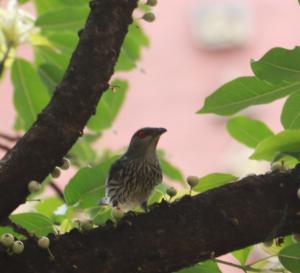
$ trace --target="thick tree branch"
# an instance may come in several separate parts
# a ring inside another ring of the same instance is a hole
[[[297,191],[300,186],[300,167],[288,173],[274,173],[258,176],[249,176],[239,181],[207,192],[193,197],[187,196],[172,204],[164,202],[153,208],[148,213],[137,216],[126,216],[115,226],[108,224],[83,234],[76,230],[56,238],[52,237],[51,249],[56,258],[54,262],[49,261],[46,251],[41,250],[32,242],[26,242],[24,253],[18,256],[0,255],[0,266],[7,273],[19,272],[28,273],[63,273],[67,272],[88,273],[144,273],[173,272],[202,260],[221,255],[246,246],[295,232],[300,232],[300,201],[297,197]]]
[[[80,41],[73,55],[69,66],[62,81],[57,88],[51,101],[38,118],[31,128],[18,142],[10,152],[2,159],[0,167],[0,221],[4,221],[7,217],[19,204],[23,203],[28,194],[27,183],[31,180],[42,181],[68,151],[82,133],[84,127],[91,115],[95,113],[96,105],[103,92],[108,88],[108,82],[113,72],[114,65],[118,57],[121,45],[127,32],[128,26],[132,21],[132,13],[137,4],[137,0],[94,0],[90,3],[91,11],[85,27],[80,33]]]

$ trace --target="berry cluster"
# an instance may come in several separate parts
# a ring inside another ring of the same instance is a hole
[[[12,255],[13,254],[18,254],[22,253],[24,249],[24,245],[22,241],[16,240],[15,242],[13,234],[8,233],[6,233],[2,235],[0,239],[1,244],[7,249],[8,254]]]
[[[142,19],[146,21],[147,22],[153,22],[156,18],[155,14],[153,12],[149,11],[150,12],[146,12],[142,17]],[[157,0],[147,0],[146,5],[150,6],[148,7],[153,7],[157,5]]]

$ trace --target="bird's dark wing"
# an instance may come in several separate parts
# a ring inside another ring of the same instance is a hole
[[[126,167],[127,157],[123,156],[112,164],[109,171],[108,177],[106,181],[106,200],[114,206],[117,206],[119,202],[119,194],[121,188],[122,190],[122,186],[124,182],[123,176],[124,170]]]
[[[111,166],[109,172],[108,179],[107,179],[108,181],[113,180],[119,180],[121,171],[125,168],[124,167],[126,159],[123,157],[121,157],[121,158],[115,161]]]

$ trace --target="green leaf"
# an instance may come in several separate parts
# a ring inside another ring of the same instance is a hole
[[[300,154],[299,152],[297,157],[297,153],[293,153],[293,155],[285,153],[278,152],[280,153],[276,153],[276,154],[272,160],[272,163],[279,162],[277,163],[283,164],[286,168],[291,169],[295,167],[299,162],[299,159],[297,159]]]
[[[66,5],[87,5],[89,2],[89,0],[59,0],[61,1]]]
[[[281,115],[281,123],[285,129],[299,129],[300,127],[300,106],[299,108],[300,102],[300,92],[296,92],[291,95],[288,98],[283,107],[283,109]]]
[[[112,215],[111,214],[111,207],[109,206],[105,206],[107,207],[100,207],[92,208],[89,212],[91,216],[91,218],[94,224],[99,225],[103,225],[107,220],[111,219]]]
[[[149,46],[149,39],[144,33],[142,29],[137,23],[134,23],[129,26],[129,30],[126,36],[123,44],[121,49],[119,58],[115,68],[116,71],[127,71],[133,69],[136,65],[137,60],[141,59],[140,58],[142,48],[145,47]]]
[[[265,81],[260,80],[256,77],[241,77],[236,79],[225,84],[215,91],[213,94],[206,98],[204,106],[197,113],[214,113],[220,115],[231,115],[240,111],[250,106],[262,104],[269,103],[275,100],[286,96],[296,91],[300,90],[300,82],[287,83],[283,83],[278,85],[273,85]]]
[[[72,31],[76,32],[83,28],[86,19],[90,8],[83,6],[80,7],[72,7],[62,8],[58,10],[52,11],[45,13],[39,17],[36,21],[37,26],[42,28],[42,32],[61,32]]]
[[[51,33],[47,36],[52,45],[56,47],[60,54],[67,55],[66,57],[69,58],[73,52],[79,40],[78,35],[77,35],[73,32],[65,32],[63,33],[58,32],[54,33]]]
[[[11,221],[21,226],[31,233],[32,233],[40,237],[41,236],[45,236],[49,234],[54,232],[54,229],[52,221],[46,216],[42,214],[36,213],[20,213],[18,214],[14,214],[10,216]]]
[[[216,262],[212,261],[213,260],[209,260],[207,261],[198,263],[198,264],[192,267],[186,268],[182,270],[176,272],[179,273],[222,273],[219,268]]]
[[[41,15],[50,11],[54,11],[58,10],[62,8],[66,8],[72,6],[72,7],[76,6],[80,6],[84,5],[88,6],[88,0],[34,0],[34,3],[37,11],[39,15]],[[22,1],[29,1],[27,0],[19,0],[19,2]]]
[[[295,155],[299,154],[300,150],[300,129],[296,130],[286,130],[266,139],[257,145],[255,152],[251,155],[250,159],[272,161],[275,156],[279,153],[285,153],[289,155]]]
[[[279,256],[279,252],[283,249],[291,245],[295,244],[294,240],[293,240],[291,235],[289,236],[285,236],[283,241],[279,244],[273,241],[271,246],[266,246],[265,244],[261,244],[262,249],[267,253],[271,255],[274,255]],[[264,263],[257,263],[257,265],[261,265]],[[268,242],[268,239],[267,240]]]
[[[279,252],[278,256],[280,261],[284,267],[292,273],[297,273],[299,272],[300,264],[300,244],[296,243],[298,244],[293,244],[289,246],[284,248]]]
[[[39,66],[38,71],[40,77],[44,83],[47,88],[48,88],[49,94],[53,94],[54,91],[56,87],[61,80],[63,76],[63,71],[56,66],[51,64],[43,64]]]
[[[63,74],[69,63],[71,55],[75,48],[78,41],[78,37],[73,33],[64,32],[66,33],[52,33],[47,36],[49,40],[54,49],[49,48],[45,47],[35,47],[35,61],[39,67],[39,73],[49,90],[54,90],[52,86],[56,86],[59,83],[63,76]]]
[[[34,33],[30,33],[29,37],[29,41],[32,47],[45,47],[54,50],[55,48],[55,47],[49,39],[44,34],[43,36],[40,32],[36,32]]]
[[[8,233],[12,234],[15,237],[20,240],[22,240],[26,239],[26,237],[16,232],[15,232],[13,228],[9,226],[0,226],[0,238],[3,234]]]
[[[35,206],[36,211],[50,218],[53,217],[55,210],[59,207],[64,203],[60,198],[56,197],[49,197],[51,198],[44,199]]]
[[[164,197],[164,193],[158,189],[154,189],[154,190],[148,200],[148,206],[149,206],[155,203],[160,203],[163,197]]]
[[[32,1],[34,2],[37,12],[40,15],[48,12],[51,11],[55,10],[61,7],[63,2],[60,0],[36,0]]]
[[[163,174],[171,180],[180,182],[184,185],[186,185],[184,177],[180,169],[175,166],[166,159],[163,151],[159,150],[158,155]]]
[[[64,192],[65,200],[68,205],[75,205],[82,208],[87,208],[97,206],[98,201],[104,196],[105,192],[105,182],[111,163],[116,159],[115,157],[110,159],[103,162],[95,167],[85,167],[79,170],[74,177],[73,177],[65,188]]]
[[[237,179],[238,178],[230,174],[224,173],[213,173],[208,175],[207,175],[199,179],[199,183],[193,189],[193,191],[200,192],[204,192],[211,189],[224,185],[233,181]]]
[[[20,4],[24,4],[28,2],[30,0],[18,0],[19,5]]]
[[[254,120],[249,118],[245,116],[238,116],[230,119],[227,124],[227,129],[230,134],[233,138],[249,147],[254,148],[263,140],[269,137],[274,135],[272,131],[262,122],[258,120]]]
[[[22,121],[21,117],[17,116],[15,120],[15,122],[13,126],[13,129],[17,131],[22,131],[22,128],[26,127],[25,126],[23,120]]]
[[[287,82],[300,81],[300,64],[298,60],[300,59],[300,47],[295,47],[294,49],[290,50],[282,48],[274,48],[267,52],[260,60],[251,62],[251,66],[253,71],[256,76],[263,80],[265,80],[275,84],[282,82]]]
[[[97,107],[96,113],[90,120],[87,125],[88,128],[96,132],[108,128],[110,128],[120,109],[124,101],[128,87],[128,83],[125,81],[119,80],[115,80],[112,82],[112,86],[116,86],[116,90],[115,92],[110,89],[105,92],[102,97]]]
[[[74,227],[76,226],[76,222],[74,222],[74,217],[75,219],[77,215],[76,208],[72,207],[69,207],[65,204],[60,205],[62,206],[57,207],[53,213],[52,218],[54,223],[55,222],[56,224],[60,223],[59,231],[61,232],[62,231],[61,228],[65,223],[69,228],[70,226]]]
[[[39,47],[35,48],[35,62],[39,65],[47,63],[48,64],[55,66],[62,71],[65,71],[68,65],[70,60],[70,56],[69,55],[65,55],[58,52],[56,52],[48,48],[42,47]]]
[[[180,182],[185,183],[185,181],[182,173],[177,167],[173,165],[165,159],[160,158],[160,164],[164,174],[166,176],[170,179],[174,181],[178,181]]]
[[[72,157],[72,163],[73,163],[78,166],[81,166],[89,164],[94,163],[97,157],[97,155],[94,149],[92,148],[90,143],[85,136],[80,138],[79,138],[75,144],[70,151],[70,153]]]
[[[12,80],[14,87],[14,102],[16,109],[18,113],[18,117],[22,120],[22,125],[25,130],[29,129],[32,124],[36,120],[37,116],[46,105],[50,98],[47,90],[41,81],[39,77],[33,67],[30,63],[24,60],[20,59],[16,59],[13,64],[12,69]]]
[[[241,265],[245,265],[249,256],[249,255],[253,248],[253,246],[250,246],[248,247],[234,251],[231,254],[238,260],[239,260]]]

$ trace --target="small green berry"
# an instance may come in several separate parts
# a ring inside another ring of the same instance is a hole
[[[149,6],[156,6],[157,4],[157,0],[147,0],[146,4]]]
[[[271,165],[271,169],[272,171],[276,171],[283,172],[287,170],[287,169],[283,162],[280,162],[276,161],[278,162],[273,162]]]
[[[93,222],[91,220],[88,219],[80,221],[80,226],[83,231],[85,231],[93,229]]]
[[[60,176],[61,172],[60,168],[56,167],[55,167],[51,173],[51,176],[54,178],[58,178]]]
[[[64,157],[62,160],[60,167],[62,170],[66,170],[69,169],[71,164],[70,163],[69,159]]]
[[[148,12],[144,14],[142,18],[143,19],[148,22],[153,22],[156,18],[155,14],[151,12]]]
[[[170,197],[170,198],[174,197],[177,193],[177,190],[173,187],[171,187],[167,189],[166,192]]]
[[[12,234],[8,233],[6,233],[2,235],[0,241],[5,247],[10,247],[12,246],[14,242],[14,238]]]
[[[28,189],[30,193],[34,193],[39,191],[41,188],[40,182],[39,184],[37,181],[30,181],[28,184]]]
[[[41,248],[45,249],[49,248],[50,242],[49,238],[44,236],[40,238],[39,238],[38,242],[38,246]]]
[[[22,253],[24,249],[24,245],[23,242],[19,241],[15,241],[12,246],[12,249],[13,253],[18,254]]]
[[[199,178],[196,176],[188,176],[187,178],[187,182],[191,188],[194,188],[199,182]]]

